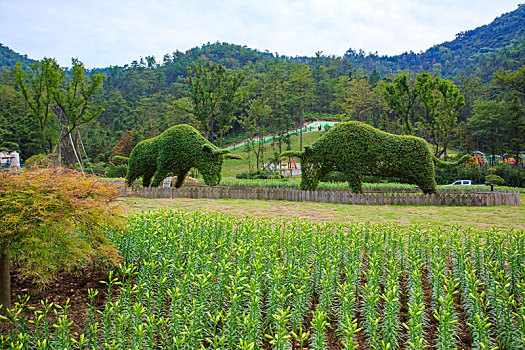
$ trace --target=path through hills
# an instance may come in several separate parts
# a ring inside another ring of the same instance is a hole
[[[305,124],[301,130],[301,128],[289,131],[283,135],[298,135],[302,130],[302,133],[306,133],[316,131],[323,131],[327,130],[339,122],[327,121],[316,121]],[[265,143],[272,142],[277,135],[269,135],[262,138],[255,138],[252,142],[253,146],[259,144],[260,142]],[[247,146],[250,141],[247,139],[240,142],[225,147],[231,151],[233,151],[243,147]]]

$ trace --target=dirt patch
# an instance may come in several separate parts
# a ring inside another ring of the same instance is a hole
[[[60,272],[54,282],[43,290],[29,280],[21,280],[15,268],[11,269],[11,293],[12,305],[19,301],[19,298],[29,294],[30,298],[25,308],[28,311],[24,314],[30,319],[34,319],[34,311],[38,310],[42,311],[43,307],[40,301],[47,301],[51,302],[55,305],[65,306],[69,299],[70,308],[67,310],[68,320],[73,322],[71,332],[75,337],[84,332],[84,325],[90,300],[88,293],[88,289],[98,290],[98,293],[94,299],[94,305],[96,309],[101,310],[105,302],[107,287],[99,281],[106,281],[108,276],[106,272],[98,270],[85,269],[68,272]],[[5,321],[1,323],[2,333],[11,331]],[[48,314],[52,322],[55,322],[52,309]],[[29,308],[35,309],[29,312]],[[32,324],[28,324],[29,328],[31,328]]]

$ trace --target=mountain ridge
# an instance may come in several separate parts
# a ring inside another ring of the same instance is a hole
[[[502,14],[489,23],[476,28],[458,33],[454,40],[435,45],[423,52],[415,53],[411,51],[398,55],[389,56],[385,55],[380,56],[376,53],[366,53],[362,50],[356,51],[350,48],[341,58],[350,63],[353,69],[361,69],[368,72],[376,71],[383,77],[407,70],[417,73],[426,70],[447,77],[476,74],[490,77],[495,70],[509,70],[516,69],[525,63],[525,4],[520,4],[516,10]],[[200,58],[220,63],[229,68],[235,68],[246,65],[250,61],[254,63],[276,58],[283,59],[304,63],[311,62],[316,57],[300,56],[285,56],[249,48],[245,45],[214,42],[195,47],[184,52],[177,51],[163,56],[163,63],[172,62],[177,59],[188,64]],[[0,43],[0,67],[11,67],[20,61],[24,67],[35,61],[24,55],[17,53],[4,45]],[[124,66],[144,66],[149,68],[160,65],[153,56],[147,56]],[[113,66],[108,67],[95,68],[96,71],[106,71]],[[332,55],[333,58],[341,56]]]

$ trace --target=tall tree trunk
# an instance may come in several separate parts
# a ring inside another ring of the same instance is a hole
[[[6,248],[0,253],[0,304],[4,306],[0,309],[0,313],[5,316],[7,315],[7,309],[11,307],[11,297],[10,274],[10,257],[8,247],[8,243]]]
[[[300,106],[300,140],[300,152],[304,151],[303,150],[302,143],[303,145],[303,134],[302,130],[304,121],[303,120],[303,115],[302,106]]]

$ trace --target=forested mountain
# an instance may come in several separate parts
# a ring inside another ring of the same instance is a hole
[[[457,34],[455,40],[437,45],[421,53],[408,52],[395,56],[380,56],[371,53],[367,54],[362,51],[348,50],[343,57],[351,62],[354,68],[360,68],[366,71],[376,70],[383,76],[399,73],[404,70],[418,73],[426,70],[452,79],[461,75],[476,75],[486,80],[491,79],[493,73],[498,70],[514,70],[525,63],[525,4],[521,4],[516,10],[502,15],[489,24]]]
[[[456,40],[436,45],[423,52],[415,53],[411,51],[396,56],[380,56],[375,53],[368,53],[350,48],[343,56],[353,68],[370,72],[375,70],[383,77],[406,70],[417,73],[425,70],[449,78],[474,74],[488,79],[496,70],[514,70],[525,63],[525,4],[521,4],[516,10],[499,16],[490,24],[456,34]],[[240,68],[250,63],[264,62],[276,58],[302,63],[311,62],[316,57],[289,57],[268,52],[250,49],[245,46],[216,42],[193,48],[185,52],[177,51],[163,55],[162,59],[149,56],[132,62],[123,68],[139,66],[150,68],[173,63],[165,73],[169,81],[176,80],[175,76],[184,75],[189,64],[200,59],[209,60],[221,64],[230,69]],[[0,67],[11,67],[20,61],[24,67],[35,61],[24,55],[19,54],[0,43]],[[111,68],[95,69],[96,72],[107,73]]]
[[[217,123],[211,125],[216,143],[222,146],[243,139],[270,133],[276,134],[298,126],[302,121],[320,119],[359,120],[389,132],[402,133],[411,120],[414,135],[423,137],[437,145],[436,130],[430,130],[428,121],[444,114],[435,107],[444,108],[446,91],[436,91],[436,85],[455,93],[459,90],[463,96],[456,96],[457,110],[448,111],[448,120],[453,121],[443,141],[464,151],[480,150],[494,154],[519,151],[525,148],[525,119],[518,107],[524,101],[522,96],[513,92],[513,85],[502,72],[497,85],[493,80],[494,73],[505,71],[524,73],[525,57],[525,4],[517,9],[499,17],[490,24],[457,35],[455,40],[435,46],[420,54],[410,53],[389,57],[350,50],[342,57],[323,55],[321,51],[314,57],[289,57],[226,43],[210,43],[182,52],[178,50],[158,58],[147,56],[124,66],[113,66],[85,71],[87,80],[106,75],[103,83],[91,97],[94,104],[100,107],[96,117],[75,129],[73,137],[92,162],[109,162],[114,154],[125,155],[137,141],[155,136],[171,126],[182,123],[194,125],[204,133],[207,128],[203,119],[196,116],[192,81],[200,65],[207,75],[216,67],[224,82],[236,80],[235,91],[222,91],[229,102],[221,101],[216,113]],[[59,120],[63,113],[56,102],[49,103],[49,119],[34,117],[41,112],[28,104],[13,68],[16,62],[21,62],[22,79],[29,87],[32,80],[48,75],[38,73],[44,61],[33,61],[0,44],[0,144],[17,143],[24,159],[35,154],[54,152],[53,142],[62,132]],[[417,93],[415,85],[434,84],[434,92],[443,98],[441,102],[413,95],[410,110],[405,112],[405,125],[399,113],[385,97],[386,86],[402,82],[404,75],[408,94]],[[55,99],[73,77],[72,70],[61,69],[56,73],[64,79],[51,92]],[[53,73],[58,65],[54,60],[46,60]],[[443,82],[441,78],[449,79],[456,85]],[[425,72],[420,78],[413,73]],[[36,62],[37,70],[29,67]],[[70,159],[73,163],[75,155],[71,153]]]
[[[12,50],[8,47],[0,43],[0,68],[5,67],[14,67],[18,61],[19,62],[26,67],[35,61],[28,58],[27,55],[23,55],[19,54]]]

